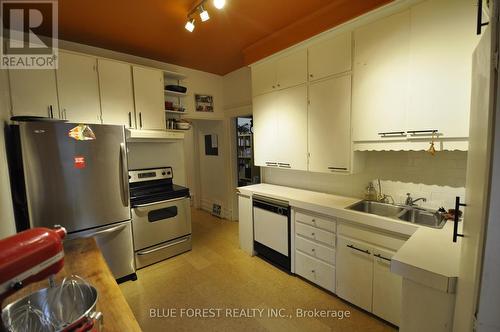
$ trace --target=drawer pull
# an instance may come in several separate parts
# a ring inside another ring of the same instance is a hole
[[[315,223],[317,221],[314,219],[312,219],[312,222]]]
[[[315,273],[315,270],[311,270],[312,273]]]
[[[390,262],[392,260],[390,259],[385,257],[379,254],[374,254],[374,256],[379,258]]]
[[[352,245],[347,245],[347,247],[348,247],[355,250],[365,253],[369,255],[371,254],[370,251],[358,248]]]
[[[315,252],[315,248],[312,248],[311,251],[314,252]]]
[[[314,238],[315,234],[316,233],[311,233],[311,237],[312,235]]]

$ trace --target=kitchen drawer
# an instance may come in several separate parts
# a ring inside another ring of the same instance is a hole
[[[330,291],[335,293],[335,268],[332,266],[314,258],[308,256],[299,251],[296,251],[295,262],[295,273],[316,284]]]
[[[335,233],[336,229],[336,224],[335,220],[317,216],[300,212],[296,212],[295,215],[295,220],[300,222],[306,224],[319,228]]]
[[[394,234],[389,234],[381,232],[371,228],[368,228],[356,225],[353,223],[349,223],[339,222],[338,229],[338,234],[354,239],[360,240],[364,242],[370,243],[380,247],[387,248],[393,251],[399,250],[407,240],[408,236]]]
[[[335,249],[324,246],[314,242],[308,240],[300,236],[296,236],[295,241],[295,248],[300,251],[330,264],[335,265]]]
[[[295,226],[296,234],[325,244],[334,248],[335,244],[335,234],[327,231],[298,222],[296,222]]]

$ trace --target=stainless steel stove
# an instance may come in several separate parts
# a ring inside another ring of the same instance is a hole
[[[136,268],[141,268],[187,251],[191,250],[191,219],[189,189],[184,187],[173,184],[173,171],[171,167],[163,167],[152,169],[141,169],[129,171],[129,182],[135,256]]]

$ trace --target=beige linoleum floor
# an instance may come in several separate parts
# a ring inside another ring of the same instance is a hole
[[[193,209],[192,214],[193,250],[189,252],[145,268],[138,271],[138,281],[122,283],[120,286],[140,325],[144,331],[337,331],[394,331],[393,327],[371,315],[348,304],[337,297],[318,288],[299,278],[287,274],[257,257],[250,257],[238,248],[238,223],[216,218],[205,212]],[[342,319],[328,318],[301,318],[296,316],[296,308],[305,309],[350,310],[350,317]],[[217,314],[216,309],[221,309],[219,317],[209,318],[187,318],[188,310],[181,312],[182,309],[213,309],[206,314]],[[245,314],[240,309],[264,309],[262,316],[233,318],[228,316],[226,309],[236,309],[236,313]],[[176,309],[176,318],[150,318],[150,309],[159,309],[162,315],[167,316],[169,309]],[[280,310],[287,318],[269,318],[267,309]]]

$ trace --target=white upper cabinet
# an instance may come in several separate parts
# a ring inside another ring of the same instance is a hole
[[[410,69],[409,89],[410,94],[406,127],[408,131],[437,130],[441,138],[467,138],[469,129],[469,115],[470,103],[472,54],[479,38],[475,33],[475,25],[477,5],[469,0],[434,0],[420,3],[411,8]],[[415,136],[427,135],[431,135],[427,132]]]
[[[354,34],[355,45],[354,60],[352,113],[353,117],[353,141],[370,141],[383,139],[396,136],[403,137],[400,133],[405,131],[408,102],[408,94],[410,19],[409,10],[382,19],[357,29]]]
[[[278,116],[274,106],[276,102],[276,92],[274,93],[268,93],[254,97],[253,102],[253,122],[254,126],[253,130],[254,144],[254,160],[256,166],[277,166],[276,153],[275,154],[277,140]]]
[[[9,78],[12,107],[12,116],[38,116],[56,118],[60,117],[57,95],[57,90],[55,70],[9,70],[8,74]]]
[[[307,52],[304,48],[304,50],[297,51],[281,58],[276,61],[276,87],[279,89],[283,89],[299,85],[307,81]]]
[[[351,149],[350,124],[351,120],[351,74],[346,75],[316,82],[311,84],[309,88],[308,135],[309,155],[309,170],[315,172],[325,172],[350,171]]]
[[[276,92],[277,95],[275,109],[278,127],[276,140],[274,140],[276,155],[276,159],[279,167],[295,169],[296,170],[307,170],[307,88],[305,84]],[[269,140],[267,144],[273,144]]]
[[[300,170],[307,170],[307,89],[305,85],[301,85],[296,87],[286,89],[254,97],[253,101],[254,147],[255,165],[286,168]]]
[[[164,106],[164,97],[163,72],[159,70],[149,68],[133,66],[133,79],[134,87],[135,107],[138,123],[136,128],[143,129],[166,129]]]
[[[275,63],[271,61],[268,61],[261,64],[252,67],[252,94],[255,96],[270,92],[276,89],[276,76]]]
[[[306,82],[307,78],[307,50],[300,50],[282,57],[276,60],[267,61],[252,67],[252,92],[254,96],[299,85]]]
[[[60,52],[58,68],[56,72],[60,106],[62,118],[69,120],[70,122],[87,123],[101,123],[101,117],[98,78],[96,67],[97,61],[94,57],[69,53]]]
[[[102,116],[103,124],[125,125],[128,128],[135,128],[134,102],[133,96],[132,73],[130,64],[105,59],[98,59],[98,68]]]
[[[352,44],[351,32],[347,32],[316,43],[312,45],[308,48],[308,65],[309,79],[310,81],[319,79],[351,70]]]

